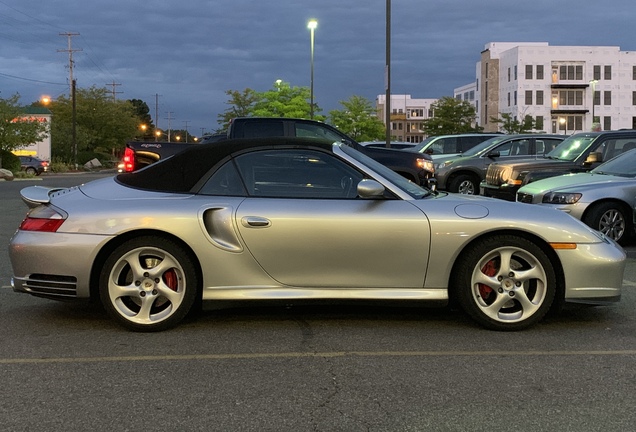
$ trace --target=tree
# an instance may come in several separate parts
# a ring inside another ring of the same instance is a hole
[[[226,130],[228,127],[232,119],[236,117],[243,117],[251,115],[253,108],[259,97],[257,92],[249,88],[247,88],[242,91],[232,90],[228,90],[224,93],[229,96],[229,100],[225,103],[231,106],[222,113],[218,115],[218,122],[221,126],[221,130]]]
[[[377,117],[377,113],[371,102],[363,97],[354,95],[349,100],[338,102],[345,108],[342,110],[333,110],[329,112],[330,123],[349,136],[358,142],[378,140],[382,139],[385,135],[385,127],[383,122]]]
[[[218,122],[221,126],[220,130],[226,130],[233,118],[238,117],[258,116],[263,117],[310,118],[310,89],[306,87],[291,87],[289,83],[281,81],[277,81],[272,89],[264,92],[258,92],[249,88],[242,91],[232,90],[227,90],[226,94],[230,97],[226,103],[231,106],[218,116]],[[324,121],[325,117],[321,115],[315,115],[314,119]],[[322,111],[314,102],[314,112],[318,113]]]
[[[47,126],[36,119],[31,119],[24,116],[24,107],[19,105],[20,95],[16,94],[7,99],[0,98],[0,167],[2,167],[2,151],[13,151],[37,142],[42,140],[44,135],[47,131]]]
[[[136,115],[139,120],[139,124],[142,131],[142,139],[147,140],[151,140],[155,138],[153,132],[155,128],[152,118],[150,114],[150,110],[146,102],[142,100],[138,99],[131,99],[129,101],[133,107],[134,111]]]
[[[508,134],[526,133],[531,131],[536,128],[536,123],[531,116],[527,115],[522,122],[515,118],[509,113],[501,113],[499,118],[495,117],[491,117],[490,120],[491,122],[500,124],[499,129],[504,132]]]
[[[77,89],[75,94],[76,114],[76,143],[78,151],[108,153],[115,155],[124,148],[125,142],[142,133],[139,127],[139,118],[135,108],[130,101],[118,100],[113,101],[112,96],[107,89],[94,87],[86,89]],[[72,140],[72,101],[63,96],[50,103],[50,109],[53,113],[54,118],[51,133],[53,155],[69,162],[73,162],[74,150]]]
[[[311,113],[310,98],[310,89],[306,87],[292,87],[288,82],[281,81],[275,83],[274,87],[270,90],[257,94],[258,98],[252,110],[252,116],[268,117],[309,118]],[[314,102],[314,113],[318,113],[322,111]],[[318,116],[314,115],[314,119],[319,120],[324,120],[324,116]]]
[[[423,121],[423,129],[426,135],[430,136],[476,132],[481,131],[481,128],[473,126],[476,120],[476,113],[474,107],[467,101],[456,99],[452,97],[442,97],[430,106],[435,115],[433,117]]]

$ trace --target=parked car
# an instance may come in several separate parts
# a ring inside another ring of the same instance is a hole
[[[499,135],[487,140],[458,156],[433,156],[435,175],[440,190],[445,190],[456,193],[469,194],[479,194],[480,183],[484,178],[489,165],[497,161],[507,161],[530,157],[547,153],[566,137],[562,135],[534,134],[518,134],[516,135]]]
[[[626,150],[636,147],[636,130],[623,130],[619,131],[584,132],[572,135],[561,143],[544,157],[519,159],[510,161],[502,160],[492,164],[488,169],[485,179],[480,186],[482,193],[486,196],[514,201],[516,194],[520,187],[537,180],[573,172],[583,172],[588,171]]]
[[[425,300],[445,305],[453,298],[479,325],[496,330],[520,330],[536,323],[552,308],[564,302],[603,303],[620,299],[626,255],[619,245],[566,214],[535,206],[471,196],[433,192],[410,181],[344,143],[304,138],[227,140],[208,146],[194,146],[144,169],[60,190],[31,186],[20,191],[23,199],[32,208],[11,240],[9,250],[15,291],[56,299],[100,299],[111,316],[128,329],[152,332],[176,326],[200,300],[337,299]],[[535,221],[549,219],[549,231]]]
[[[390,141],[390,148],[399,149],[411,149],[415,147],[418,143],[413,143],[401,141]],[[366,141],[358,143],[363,146],[386,148],[386,141]]]
[[[521,187],[517,193],[517,202],[538,204],[564,211],[623,245],[627,244],[634,238],[634,223],[636,203],[636,150],[630,150],[587,172],[562,175],[536,181]]]
[[[44,172],[48,171],[49,165],[48,161],[43,160],[34,156],[17,156],[20,160],[21,166],[21,170],[26,172],[27,174],[36,175],[38,176]]]
[[[502,134],[494,133],[476,133],[472,134],[466,134],[444,135],[428,137],[411,150],[432,155],[458,155],[491,138],[503,136]]]

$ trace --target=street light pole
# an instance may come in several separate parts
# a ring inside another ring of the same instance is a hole
[[[317,20],[311,19],[308,23],[307,27],[310,29],[310,67],[311,71],[310,84],[310,118],[313,119],[314,117],[314,33],[317,26]]]
[[[590,83],[592,90],[592,107],[591,111],[592,115],[592,121],[591,130],[595,130],[596,129],[595,124],[595,104],[596,88],[596,84],[599,82],[595,79],[594,79],[590,81]]]

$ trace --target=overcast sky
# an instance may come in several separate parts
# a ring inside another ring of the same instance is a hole
[[[218,129],[217,116],[228,107],[225,90],[270,90],[278,78],[295,86],[310,86],[310,34],[306,24],[311,17],[319,21],[315,34],[314,69],[315,103],[327,114],[329,110],[342,108],[339,102],[359,94],[374,103],[377,95],[384,94],[386,0],[31,0],[0,0],[0,98],[19,93],[25,106],[45,94],[55,97],[69,93],[68,38],[59,33],[80,33],[71,39],[74,59],[74,77],[81,88],[96,86],[114,90],[118,99],[142,99],[148,104],[154,121],[162,128],[178,129],[188,129],[193,136]],[[435,98],[452,95],[453,89],[474,81],[475,65],[488,42],[547,42],[551,45],[619,46],[624,51],[636,50],[636,7],[633,0],[609,0],[605,2],[582,2],[578,0],[537,0],[525,2],[501,0],[392,0],[391,93],[409,94],[414,98]]]

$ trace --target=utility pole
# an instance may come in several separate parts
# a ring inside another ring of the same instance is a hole
[[[185,136],[186,134],[185,138],[185,142],[188,143],[188,123],[191,121],[183,121],[183,122],[185,125],[185,133],[186,131]]]
[[[76,129],[76,99],[75,95],[76,87],[76,82],[74,79],[71,83],[71,90],[72,112],[72,143],[74,155],[74,159],[75,169],[78,170],[77,148]]]
[[[160,95],[159,94],[155,94],[155,129],[156,129],[153,133],[155,136],[155,141],[158,141],[158,137],[157,132],[159,131],[159,127],[158,120],[159,120],[158,113],[158,99]]]
[[[72,33],[67,32],[63,33],[59,33],[60,36],[66,36],[68,39],[68,48],[65,50],[57,50],[57,52],[69,52],[69,69],[70,73],[69,84],[70,96],[73,92],[73,88],[72,90],[74,80],[73,77],[73,53],[75,52],[82,51],[82,49],[72,49],[72,37],[81,35],[78,33]]]
[[[116,91],[116,86],[120,86],[122,84],[116,83],[114,81],[114,79],[112,83],[108,83],[105,85],[112,86],[112,90],[111,91],[113,99],[114,102],[116,99],[116,94],[119,93],[124,93],[120,91]]]
[[[169,116],[165,118],[168,120],[168,135],[167,133],[168,142],[171,142],[171,118],[172,120],[171,114],[174,114],[171,112],[167,112],[165,113]]]
[[[385,137],[386,141],[385,146],[390,149],[391,135],[391,77],[390,73],[391,59],[391,0],[386,0],[386,54],[385,77],[385,115],[386,133]]]

